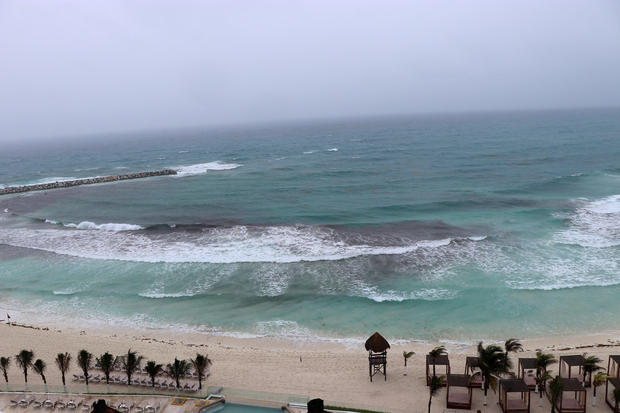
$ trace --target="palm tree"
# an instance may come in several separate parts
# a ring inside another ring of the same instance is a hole
[[[447,354],[447,352],[444,346],[443,345],[435,347],[435,348],[429,352],[429,355],[433,361],[433,377],[437,376],[436,375],[435,361],[439,356]]]
[[[536,367],[537,365],[536,374],[537,378],[541,376],[545,372],[546,372],[549,365],[558,362],[552,354],[543,353],[539,350],[536,354]],[[539,387],[537,383],[536,387],[535,392],[539,392]]]
[[[597,364],[603,361],[595,355],[587,356],[587,352],[583,354],[584,359],[582,369],[583,367],[584,379],[584,386],[587,385],[587,386],[591,385],[592,381],[592,374],[596,371],[603,370],[603,367]],[[588,381],[586,382],[586,376]]]
[[[28,370],[31,366],[34,358],[34,354],[32,350],[25,350],[25,349],[15,356],[16,362],[23,371],[24,375],[25,384],[27,387],[28,379],[27,381]]]
[[[431,411],[431,405],[433,396],[439,391],[443,385],[444,378],[442,377],[433,376],[430,381],[429,386],[429,392],[428,413],[432,412]]]
[[[128,380],[128,385],[131,385],[131,378],[135,371],[139,368],[141,363],[143,359],[143,356],[138,356],[136,351],[132,352],[130,348],[126,355],[120,356],[120,361],[121,365],[127,376]]]
[[[46,365],[44,361],[40,359],[38,359],[33,363],[32,368],[36,373],[40,375],[43,381],[46,388],[46,393],[47,391],[47,387],[46,378],[44,374],[44,373],[46,369]]]
[[[147,373],[151,379],[151,383],[153,388],[155,387],[155,380],[158,375],[162,373],[163,369],[163,365],[161,364],[157,364],[154,360],[153,362],[152,360],[147,362],[145,369]]]
[[[543,394],[545,391],[547,381],[551,379],[553,377],[546,370],[539,375],[537,375],[535,379],[536,383],[536,387],[539,394],[539,407],[542,406],[542,402]]]
[[[180,386],[180,377],[184,376],[189,372],[190,366],[186,360],[178,360],[176,357],[172,364],[168,364],[166,368],[166,372],[170,377],[175,378],[177,390]]]
[[[84,374],[86,386],[88,389],[89,377],[88,372],[92,364],[93,354],[84,349],[83,349],[78,352],[77,358],[77,362],[79,366],[82,370]]]
[[[592,384],[593,386],[593,395],[592,406],[596,406],[597,398],[597,388],[605,383],[610,376],[603,372],[598,372],[594,377]]]
[[[10,364],[10,357],[0,357],[0,369],[2,372],[8,389],[8,376],[7,372]]]
[[[562,397],[563,389],[563,384],[561,381],[560,377],[556,375],[556,377],[552,379],[549,383],[550,394],[551,398],[551,409],[552,407],[551,413],[555,413],[556,405],[558,400]]]
[[[505,348],[504,357],[504,361],[506,365],[506,371],[512,368],[512,364],[509,358],[509,352],[515,352],[523,351],[523,347],[519,340],[512,338],[509,339],[504,342],[504,350]]]
[[[109,385],[110,374],[114,369],[116,365],[117,361],[115,357],[108,352],[103,353],[97,360],[105,376],[106,384]]]
[[[71,356],[69,353],[65,352],[66,353],[58,353],[55,362],[61,373],[62,383],[66,392],[66,386],[65,375],[69,370],[70,366]]]
[[[483,405],[487,406],[487,398],[488,388],[491,387],[495,390],[497,383],[496,377],[507,372],[505,361],[504,353],[500,347],[496,345],[489,345],[484,347],[482,342],[478,343],[479,371],[472,376],[480,375],[483,379],[484,399]]]
[[[208,358],[208,355],[197,354],[195,359],[191,359],[190,361],[194,368],[198,376],[199,384],[199,390],[203,389],[202,388],[202,380],[207,369],[212,363],[212,360]]]
[[[407,363],[408,359],[412,357],[415,353],[413,351],[407,352],[408,351],[403,351],[404,363],[404,374],[406,377],[407,373]]]

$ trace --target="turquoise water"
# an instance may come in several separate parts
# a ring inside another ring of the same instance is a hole
[[[212,408],[214,411],[228,413],[271,413],[283,411],[281,409],[261,407],[259,406],[253,406],[237,404],[226,403],[223,407],[218,407]],[[211,411],[211,409],[201,411],[204,413]]]
[[[188,131],[168,131],[150,135],[101,136],[94,139],[5,148],[0,155],[0,186],[174,167],[180,175],[0,198],[0,310],[36,311],[41,318],[76,317],[92,322],[183,328],[226,333],[304,338],[361,338],[378,329],[390,337],[453,340],[615,330],[620,326],[620,110],[421,116]]]

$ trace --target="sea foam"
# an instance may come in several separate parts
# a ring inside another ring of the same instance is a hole
[[[583,247],[602,248],[612,247],[620,245],[620,226],[618,225],[620,221],[620,195],[615,195],[592,201],[577,200],[580,204],[568,218],[569,228],[554,235],[554,240],[559,243],[579,245]]]
[[[235,169],[243,165],[235,163],[226,163],[218,161],[210,162],[183,166],[173,167],[177,172],[176,177],[181,177],[197,175],[205,174],[209,171],[218,171]]]
[[[85,221],[78,224],[69,224],[65,226],[86,231],[69,231],[61,229],[40,229],[8,228],[0,233],[0,242],[15,246],[37,249],[56,253],[86,258],[146,262],[196,262],[219,263],[267,262],[286,263],[343,260],[361,256],[406,254],[421,250],[430,250],[447,247],[453,242],[452,238],[416,241],[405,245],[387,245],[350,244],[337,237],[330,229],[310,227],[278,226],[257,228],[238,226],[205,230],[197,234],[182,232],[151,236],[142,232],[131,232],[143,228],[132,224],[101,224]]]
[[[72,223],[64,224],[65,227],[69,228],[73,228],[81,230],[94,230],[117,231],[132,231],[145,229],[142,226],[133,224],[119,223],[114,223],[96,224],[93,222],[87,221],[83,221],[78,224]],[[58,223],[56,221],[44,220],[49,223],[56,224]]]

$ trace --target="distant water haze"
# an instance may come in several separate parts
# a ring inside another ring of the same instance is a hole
[[[289,120],[371,116],[400,113],[619,106],[620,100],[620,5],[616,0],[510,0],[354,1],[250,0],[228,1],[157,0],[141,2],[120,0],[53,0],[0,0],[0,142],[79,136],[95,140],[108,133]]]

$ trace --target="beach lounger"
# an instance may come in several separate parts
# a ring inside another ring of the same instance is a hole
[[[41,400],[34,400],[32,403],[32,407],[37,409],[42,407],[43,405],[43,401]]]
[[[43,403],[43,407],[51,409],[55,408],[54,407],[55,401],[54,401],[50,399],[46,399]]]
[[[36,399],[32,398],[27,399],[25,398],[21,400],[18,403],[19,406],[24,408],[29,407],[32,402]]]
[[[54,404],[54,408],[57,408],[62,409],[66,408],[66,402],[65,404],[64,400],[57,400]]]
[[[19,402],[18,400],[10,400],[10,407],[14,407],[18,406]]]

